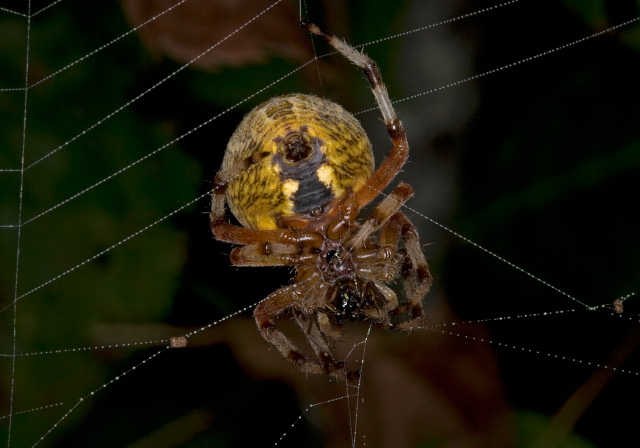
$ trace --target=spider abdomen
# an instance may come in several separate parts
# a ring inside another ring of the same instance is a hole
[[[257,229],[273,229],[278,227],[277,219],[302,214],[313,216],[322,212],[322,208],[335,198],[356,190],[370,178],[374,167],[373,156],[369,140],[357,119],[338,104],[312,95],[292,94],[273,98],[261,104],[247,114],[230,139],[225,154],[221,171],[229,170],[239,164],[250,165],[228,181],[226,188],[227,201],[232,212],[245,227]]]

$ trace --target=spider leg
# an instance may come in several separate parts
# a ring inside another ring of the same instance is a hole
[[[298,324],[306,336],[319,362],[320,366],[324,372],[340,378],[348,377],[350,374],[344,370],[345,365],[344,361],[337,361],[331,354],[331,350],[326,335],[322,332],[317,319],[317,314],[316,310],[311,316],[294,309],[294,316]]]
[[[393,179],[407,160],[409,148],[405,131],[395,112],[377,65],[374,61],[342,40],[310,23],[301,22],[302,26],[312,33],[324,38],[329,44],[350,61],[362,69],[368,81],[382,115],[389,135],[393,144],[393,148],[377,170],[364,185],[355,192],[354,196],[361,207],[373,200]]]
[[[289,266],[312,265],[316,262],[317,256],[317,247],[298,244],[289,244],[264,242],[266,243],[256,243],[234,248],[230,254],[231,264],[238,266]]]
[[[399,325],[400,329],[411,329],[417,325],[421,325],[424,320],[424,312],[422,304],[422,300],[431,287],[432,279],[427,263],[421,248],[417,229],[402,212],[398,212],[390,218],[387,233],[398,235],[394,238],[402,237],[405,247],[405,255],[401,270],[404,281],[404,290],[409,302],[397,308],[397,313],[408,312],[410,320]],[[381,240],[388,238],[392,235],[383,235],[381,231]]]
[[[364,307],[362,311],[380,326],[390,329],[409,329],[421,324],[424,318],[422,300],[430,288],[432,280],[426,261],[421,249],[417,231],[413,225],[403,213],[397,211],[381,226],[378,238],[377,260],[373,256],[360,257],[358,261],[358,275],[369,280],[369,295],[377,300],[374,307]],[[400,305],[394,292],[384,284],[397,278],[399,268],[402,272],[406,302]],[[396,326],[382,316],[381,311],[386,308],[388,315],[409,314],[407,322],[403,322]],[[405,247],[397,249],[401,238]],[[359,258],[361,250],[354,255]]]
[[[330,319],[328,312],[325,310],[319,310],[316,317],[320,330],[328,339],[332,341],[336,341],[340,339],[342,335],[342,323],[333,323]]]
[[[260,242],[266,243],[271,242],[294,243],[297,239],[296,232],[286,229],[276,229],[270,230],[252,229],[239,226],[223,221],[212,221],[211,225],[214,236],[217,240],[230,243],[245,245]]]
[[[353,248],[360,247],[372,234],[383,226],[391,216],[395,214],[405,202],[413,196],[414,190],[406,182],[401,182],[373,211],[369,217],[345,244],[348,247]]]
[[[323,369],[315,363],[310,362],[305,356],[281,331],[274,323],[273,320],[278,315],[295,304],[304,292],[300,289],[308,285],[300,283],[280,288],[271,294],[254,309],[254,316],[257,326],[265,340],[275,346],[282,355],[292,363],[295,367],[304,372],[311,373],[323,373]]]
[[[374,303],[372,303],[367,306],[362,307],[363,314],[367,317],[378,327],[388,330],[397,330],[396,326],[392,323],[389,312],[398,308],[398,301],[395,292],[381,282],[372,282],[367,283],[366,290],[366,295],[373,298]]]

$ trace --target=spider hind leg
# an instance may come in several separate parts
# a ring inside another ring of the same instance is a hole
[[[344,370],[345,366],[345,362],[336,360],[331,353],[332,353],[327,336],[323,332],[319,322],[318,312],[314,312],[311,316],[298,311],[294,311],[294,315],[297,323],[304,333],[315,354],[317,360],[324,373],[331,374],[338,377],[343,377],[348,374]]]
[[[327,339],[334,340],[342,333],[338,332],[325,331],[330,324],[328,320],[324,323],[318,311],[307,314],[297,308],[297,299],[305,294],[306,288],[312,286],[305,283],[299,283],[278,289],[257,306],[254,312],[257,326],[265,340],[270,343],[288,360],[299,370],[307,373],[322,374],[329,374],[339,379],[353,380],[359,377],[358,372],[345,370],[345,363],[334,358]],[[276,326],[273,320],[280,314],[290,308],[297,323],[302,330],[315,355],[315,360],[309,358]]]
[[[295,290],[297,285],[292,285],[278,289],[271,294],[254,309],[254,316],[257,326],[265,340],[271,344],[287,359],[297,368],[302,371],[310,373],[323,373],[321,367],[308,360],[301,350],[297,348],[285,334],[277,327],[273,321],[274,318],[292,305],[298,292]]]

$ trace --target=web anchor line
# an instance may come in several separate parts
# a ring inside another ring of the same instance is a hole
[[[166,347],[149,356],[139,363],[121,373],[88,394],[78,399],[78,401],[48,430],[32,445],[32,447],[36,446],[43,440],[64,420],[81,404],[86,400],[93,397],[97,393],[124,377],[126,375],[134,371],[139,367],[140,367],[167,350],[169,349]]]
[[[405,101],[410,100],[433,93],[468,82],[473,81],[482,77],[496,73],[509,68],[512,68],[521,64],[532,61],[539,58],[567,48],[577,44],[616,30],[634,23],[640,21],[639,16],[608,28],[557,47],[534,55],[493,69],[453,82],[396,100],[391,100],[392,104],[397,104]],[[375,106],[355,113],[357,115],[378,110]]]
[[[27,18],[31,17],[30,16],[27,12],[27,14],[16,11],[8,8],[2,7],[0,7],[0,11],[3,11],[12,14]]]
[[[133,348],[145,346],[158,346],[163,345],[170,347],[171,338],[163,338],[165,339],[147,340],[123,343],[116,343],[84,347],[67,348],[47,350],[36,352],[15,353],[15,357],[29,357],[54,354],[62,354],[89,351],[108,350],[122,348]],[[464,321],[457,321],[418,327],[415,329],[434,330],[447,327],[470,325],[491,322],[499,322],[520,319],[542,318],[554,315],[568,314],[580,311],[576,308],[530,313],[511,316],[509,315]],[[188,339],[221,323],[254,308],[265,299],[259,301],[240,309],[202,327],[177,337]],[[587,308],[587,311],[603,310],[613,312],[612,303],[604,303]],[[345,356],[349,358],[357,346],[366,344],[370,329],[365,339],[355,344],[351,351]],[[636,294],[630,293],[618,299],[624,301]],[[11,358],[11,354],[0,354],[1,357]],[[348,385],[346,386],[358,388],[360,384],[360,380],[356,385]],[[629,320],[635,319],[634,315],[629,315]],[[364,359],[364,350],[362,357]]]
[[[578,299],[574,296],[566,292],[544,280],[512,262],[460,234],[414,209],[405,205],[407,209],[415,213],[465,242],[470,244],[491,256],[526,275],[547,287],[557,292],[590,310],[595,310],[595,307],[590,306]]]
[[[483,338],[471,336],[446,330],[437,329],[435,328],[423,327],[424,328],[436,332],[452,336],[460,337],[479,342],[486,343],[497,346],[547,357],[567,361],[569,361],[594,367],[601,369],[619,372],[636,376],[640,376],[640,371],[634,371],[617,367],[613,367],[607,364],[587,361],[577,358],[555,354],[521,346],[514,345]]]
[[[9,396],[9,415],[7,437],[7,447],[11,447],[13,424],[13,419],[12,415],[15,403],[14,402],[16,394],[16,357],[18,342],[18,337],[17,332],[18,324],[17,301],[19,282],[22,233],[21,227],[23,218],[24,197],[25,187],[25,175],[24,171],[27,142],[28,90],[24,89],[24,94],[21,141],[20,172],[18,200],[17,228],[15,250],[15,265],[13,291],[13,301],[4,308],[13,308],[12,323],[12,331],[11,352],[12,350],[10,389]],[[24,77],[25,88],[28,84],[28,79],[30,63],[31,43],[31,29],[32,24],[30,15],[32,6],[29,0],[26,30]]]

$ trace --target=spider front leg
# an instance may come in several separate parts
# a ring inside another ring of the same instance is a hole
[[[404,203],[413,196],[414,190],[407,184],[402,182],[374,209],[370,216],[344,245],[354,251],[354,256],[359,267],[358,275],[369,279],[367,297],[373,297],[376,303],[363,309],[363,312],[379,326],[390,330],[407,327],[406,322],[397,327],[390,321],[389,314],[399,314],[412,309],[411,326],[423,317],[421,301],[429,288],[430,282],[427,265],[421,250],[416,229],[399,210]],[[412,273],[409,279],[405,279],[405,292],[409,302],[399,307],[396,294],[384,284],[396,279],[399,266],[395,259],[400,238],[404,240],[406,257],[402,265],[403,273]],[[379,230],[378,249],[372,253],[361,249],[374,233]],[[422,276],[426,272],[426,277]]]
[[[400,209],[403,204],[413,196],[414,192],[411,186],[402,181],[373,211],[369,217],[346,243],[346,247],[355,248],[361,247],[366,240],[386,223],[388,219]]]
[[[404,281],[404,289],[408,302],[396,308],[393,312],[399,314],[406,312],[410,312],[410,320],[399,325],[400,329],[409,329],[422,322],[424,318],[422,300],[430,288],[432,280],[427,263],[421,248],[417,230],[411,222],[399,209],[414,193],[413,189],[406,183],[400,183],[393,192],[382,201],[374,210],[369,218],[347,243],[351,247],[356,248],[369,238],[375,231],[380,230],[378,244],[382,250],[389,250],[387,257],[389,262],[372,266],[373,276],[376,280],[387,282],[393,279],[389,277],[394,274],[393,264],[390,260],[395,256],[400,238],[404,243],[405,256],[402,263],[401,270]],[[389,294],[379,285],[377,289],[388,298]]]
[[[429,290],[432,283],[432,277],[429,271],[427,263],[421,248],[417,230],[408,218],[401,212],[396,212],[387,222],[380,232],[379,244],[393,247],[397,247],[400,237],[403,241],[405,246],[404,250],[406,254],[402,263],[401,272],[403,277],[405,294],[408,302],[400,306],[393,312],[397,314],[409,312],[409,320],[400,324],[399,329],[410,329],[422,324],[425,316],[422,304],[422,300]]]
[[[362,69],[368,81],[382,115],[389,135],[393,144],[393,148],[377,170],[362,187],[353,194],[361,208],[376,197],[393,179],[407,160],[409,148],[405,131],[395,112],[376,62],[351,46],[344,41],[310,23],[301,22],[302,26],[310,32],[323,38],[335,49],[350,61]]]
[[[233,265],[240,266],[290,266],[313,265],[317,258],[317,251],[322,243],[321,235],[313,234],[306,238],[301,238],[295,243],[282,243],[260,242],[234,248],[230,254],[230,258]]]

